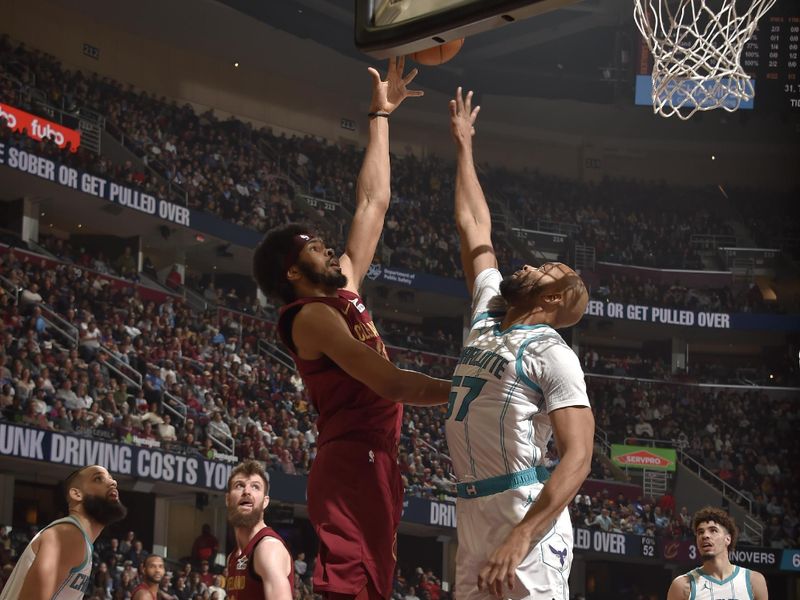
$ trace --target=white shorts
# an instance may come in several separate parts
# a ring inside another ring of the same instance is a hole
[[[521,521],[542,489],[543,484],[538,483],[482,497],[468,499],[457,498],[457,523],[458,545],[456,560],[455,600],[494,600],[494,596],[489,591],[478,591],[477,578],[480,571],[486,564],[491,553],[504,542],[513,526]],[[568,582],[573,556],[573,531],[568,509],[564,509],[555,525],[530,552],[517,568],[514,586],[510,590],[505,586],[505,597],[515,600],[569,600]]]

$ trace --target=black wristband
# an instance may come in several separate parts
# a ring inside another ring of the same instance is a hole
[[[369,112],[367,116],[371,119],[377,117],[382,117],[388,119],[390,115],[390,113],[384,111],[381,111],[377,112]]]

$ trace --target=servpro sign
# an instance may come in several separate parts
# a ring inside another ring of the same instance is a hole
[[[666,471],[676,471],[676,451],[672,449],[616,444],[612,444],[611,459],[614,464],[620,467]]]
[[[24,133],[34,140],[41,141],[47,139],[52,140],[59,148],[64,149],[69,145],[71,152],[76,152],[80,145],[81,135],[79,131],[65,127],[56,123],[0,102],[0,119],[5,119],[7,127],[15,132]]]

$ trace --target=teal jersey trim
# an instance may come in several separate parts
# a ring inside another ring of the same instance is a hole
[[[505,468],[506,473],[510,473],[510,468],[508,460],[508,454],[505,446],[504,425],[504,421],[512,396],[520,381],[518,377],[514,382],[508,391],[500,417],[500,437],[501,453]]]
[[[752,589],[751,578],[751,573],[750,569],[745,569],[745,573],[746,587],[749,599],[754,600],[754,594]]]
[[[78,528],[82,535],[86,544],[84,548],[84,557],[82,563],[78,566],[71,569],[68,575],[56,591],[52,597],[56,597],[60,594],[70,581],[72,575],[81,572],[91,558],[93,551],[93,544],[82,527],[79,521],[70,515],[52,523],[44,529],[47,529],[53,526],[65,523],[69,523]]]
[[[696,598],[696,585],[695,578],[691,573],[686,576],[689,577],[690,585],[690,595],[689,600],[695,600]]]
[[[549,472],[543,467],[535,467],[521,471],[497,476],[477,481],[463,482],[457,484],[457,494],[459,498],[464,498],[468,499],[492,495],[511,489],[515,489],[523,486],[546,481],[549,477]]]
[[[472,477],[476,476],[476,472],[474,459],[472,453],[471,445],[469,437],[469,414],[467,414],[463,422],[464,426],[466,448],[470,463]]]
[[[719,580],[704,573],[702,569],[698,568],[699,575],[717,585],[722,585],[732,580],[739,574],[740,567],[736,565],[733,571],[730,576],[729,576],[723,580]]]
[[[543,392],[540,386],[531,380],[524,372],[522,359],[527,346],[532,342],[541,336],[537,336],[528,339],[522,344],[518,352],[517,352],[515,364],[516,374],[519,379],[535,392],[543,396]]]
[[[532,448],[531,466],[535,465],[537,461],[536,451],[536,447],[532,445],[533,427],[533,415],[528,420],[529,425],[528,442]]]
[[[513,325],[503,331],[500,327],[500,323],[496,323],[494,327],[494,331],[495,335],[504,335],[512,331],[521,330],[533,330],[540,329],[544,328],[551,329],[549,325],[545,324],[527,325]]]
[[[502,316],[506,313],[495,311],[484,311],[477,314],[471,323],[470,327],[471,329],[480,321],[489,318],[497,318]]]

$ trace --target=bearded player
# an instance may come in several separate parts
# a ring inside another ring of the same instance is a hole
[[[0,600],[82,600],[90,582],[92,563],[93,544],[105,526],[124,518],[127,511],[120,501],[116,482],[104,467],[93,465],[78,470],[69,475],[64,484],[69,516],[54,521],[38,532],[25,549],[0,595]]]
[[[256,461],[250,460],[237,465],[230,474],[225,498],[229,522],[234,529],[237,549],[228,556],[226,587],[227,597],[231,600],[292,600],[294,587],[293,564],[290,553],[283,539],[264,522],[264,513],[269,503],[269,482],[261,464]]]
[[[158,600],[159,587],[164,576],[165,572],[165,567],[163,557],[153,554],[149,554],[145,559],[141,568],[141,582],[133,591],[132,600]]]
[[[668,592],[667,600],[712,600],[716,599],[745,600],[768,600],[768,591],[765,578],[761,573],[731,564],[729,558],[729,553],[735,546],[738,535],[738,529],[733,518],[724,510],[714,507],[704,507],[695,513],[693,520],[693,527],[696,537],[696,545],[702,560],[701,566],[673,580]]]
[[[527,265],[504,279],[500,273],[492,246],[490,214],[473,164],[472,141],[479,108],[471,109],[471,91],[464,99],[460,87],[450,104],[451,129],[457,150],[455,215],[460,237],[463,271],[473,300],[471,328],[454,375],[446,423],[447,440],[457,478],[458,545],[455,592],[459,600],[474,600],[495,597],[569,600],[568,581],[572,558],[572,527],[567,507],[591,469],[594,423],[578,358],[554,329],[572,326],[581,319],[589,298],[581,277],[564,264],[547,263],[538,268]],[[542,465],[551,433],[555,435],[560,461],[550,477]]]
[[[385,347],[358,291],[373,258],[390,200],[390,166],[388,132],[390,116],[406,97],[423,95],[407,88],[417,70],[403,77],[404,59],[390,60],[386,82],[373,68],[368,145],[356,189],[356,210],[343,254],[337,257],[324,241],[302,225],[292,224],[269,231],[255,252],[252,270],[262,292],[283,302],[278,327],[283,342],[291,351],[318,414],[318,451],[308,481],[308,511],[320,543],[313,581],[314,591],[332,598],[390,598],[396,559],[396,533],[402,509],[403,489],[396,458],[402,415],[401,403],[428,405],[447,402],[449,382],[398,369],[388,359]]]

